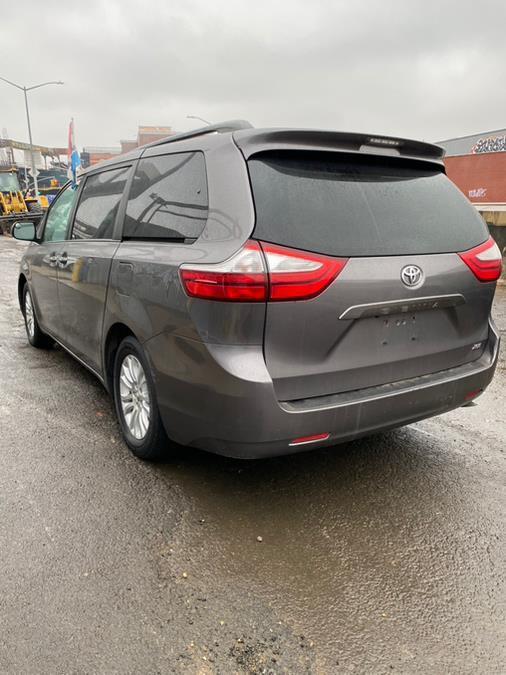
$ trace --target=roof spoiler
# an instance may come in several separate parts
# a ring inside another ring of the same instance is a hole
[[[271,149],[292,149],[297,148],[311,150],[335,150],[353,153],[396,156],[422,160],[442,165],[445,152],[444,148],[430,143],[389,136],[333,131],[304,130],[290,129],[266,129],[264,130],[242,130],[234,133],[234,140],[241,149],[246,158],[255,153]]]

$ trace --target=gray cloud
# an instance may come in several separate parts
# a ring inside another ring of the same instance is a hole
[[[55,78],[65,80],[65,87],[49,87],[31,93],[34,139],[41,144],[65,145],[68,119],[75,116],[78,145],[116,145],[120,139],[135,136],[137,124],[170,124],[181,131],[195,126],[185,115],[196,114],[212,120],[246,117],[257,126],[283,125],[334,128],[397,134],[431,140],[505,126],[506,91],[503,86],[506,45],[504,38],[506,7],[503,0],[475,2],[467,0],[337,0],[243,1],[89,0],[85,3],[24,1],[22,36],[16,13],[2,16],[2,76],[27,84]],[[26,139],[22,94],[0,82],[0,127],[6,127],[11,137]]]

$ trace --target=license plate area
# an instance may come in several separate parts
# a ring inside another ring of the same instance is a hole
[[[403,347],[410,345],[414,346],[419,343],[422,335],[423,320],[416,314],[405,312],[400,314],[393,314],[382,317],[376,317],[372,320],[375,325],[375,334],[378,335],[381,346],[390,348]]]

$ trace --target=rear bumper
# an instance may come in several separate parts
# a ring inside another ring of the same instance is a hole
[[[346,441],[378,431],[397,427],[459,407],[485,389],[492,379],[497,363],[500,338],[496,328],[491,321],[487,345],[481,357],[475,361],[455,368],[390,384],[339,394],[294,401],[281,402],[277,400],[263,357],[261,347],[211,345],[167,335],[158,336],[144,344],[154,368],[161,414],[169,436],[178,442],[236,458],[258,458],[287,454]],[[296,447],[288,445],[292,439],[323,433],[331,434],[325,441]]]

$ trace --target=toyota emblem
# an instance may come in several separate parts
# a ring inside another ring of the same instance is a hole
[[[401,279],[404,284],[409,287],[413,288],[421,285],[423,281],[423,274],[422,269],[415,265],[406,265],[401,271]]]

